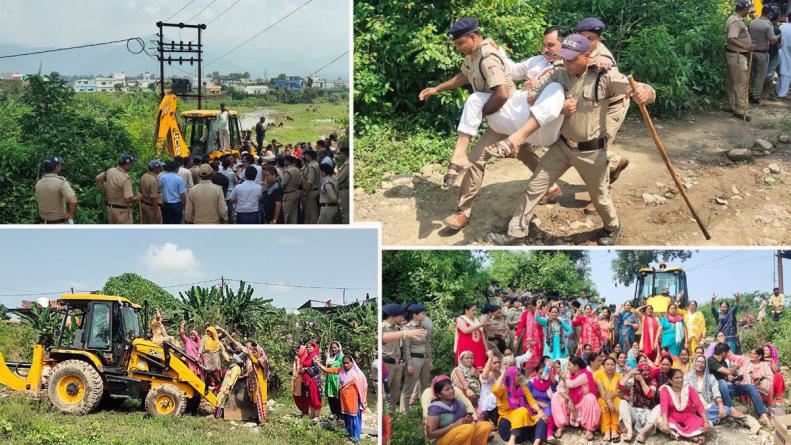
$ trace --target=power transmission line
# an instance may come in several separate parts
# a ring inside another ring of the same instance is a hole
[[[346,51],[342,54],[331,61],[317,70],[310,74],[309,73],[309,77],[314,75],[321,71],[325,68],[329,66],[349,53],[348,49],[347,51]]]
[[[196,0],[190,0],[187,4],[173,14],[164,21],[168,21],[177,15],[195,1]]]
[[[226,9],[213,19],[207,23],[207,25],[212,23],[218,19],[231,9],[238,4],[241,0],[236,0],[231,6]]]
[[[208,5],[192,17],[185,22],[192,22],[192,21],[199,16],[205,11],[213,4],[218,0],[212,0]]]
[[[253,40],[268,30],[272,28],[312,2],[314,0],[308,0],[303,4],[294,9],[284,16],[240,44],[231,49],[215,59],[205,65],[208,66],[220,60],[229,54],[233,52],[239,48]]]
[[[133,54],[139,54],[145,51],[145,42],[139,37],[133,37],[124,39],[76,46],[31,52],[0,56],[0,59],[19,57],[33,55],[70,50],[91,47],[106,45],[117,43],[126,42],[128,51]],[[133,51],[129,47],[129,42],[135,41],[141,45],[141,49],[137,51]]]

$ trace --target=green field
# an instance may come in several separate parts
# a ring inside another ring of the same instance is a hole
[[[276,139],[283,144],[301,142],[314,142],[322,136],[326,137],[333,133],[341,134],[348,125],[348,102],[341,103],[295,104],[287,104],[265,105],[261,107],[270,112],[275,112],[278,120],[283,122],[283,127],[269,129],[266,134],[266,142]],[[241,114],[257,112],[258,107],[243,106],[234,108]],[[243,126],[243,130],[248,129],[253,130],[253,137],[255,137],[253,126]],[[293,121],[287,120],[286,116],[291,117]],[[312,111],[314,106],[317,111]],[[330,122],[323,122],[330,119]]]

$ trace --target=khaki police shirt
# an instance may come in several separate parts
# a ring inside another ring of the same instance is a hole
[[[495,334],[505,337],[508,332],[508,328],[506,320],[502,315],[498,318],[488,314],[481,315],[481,322],[488,322],[495,323],[491,326],[484,327],[485,335],[487,340],[495,336]]]
[[[187,197],[184,217],[185,221],[196,224],[217,224],[223,221],[227,221],[227,206],[223,192],[221,187],[213,183],[208,178],[193,187]]]
[[[590,56],[592,60],[598,57],[606,57],[612,61],[612,67],[609,69],[618,72],[617,63],[614,57],[608,48],[600,41],[594,50],[592,50]],[[616,102],[621,100],[626,96],[623,94],[612,97],[609,103]]]
[[[407,351],[403,344],[405,341],[399,340],[397,341],[390,342],[382,344],[382,356],[385,358],[394,359],[398,362],[405,356]],[[389,323],[388,321],[382,321],[382,332],[400,332],[402,328],[398,325]]]
[[[325,182],[320,189],[319,200],[320,204],[334,203],[338,204],[338,188],[337,179],[333,176],[327,177]]]
[[[283,188],[284,193],[293,192],[298,190],[300,183],[301,177],[301,173],[297,167],[292,165],[284,169],[281,179],[281,183]]]
[[[504,313],[509,331],[516,329],[520,321],[522,311],[516,308],[510,307],[512,308],[508,308],[507,307],[508,311]]]
[[[47,173],[35,184],[35,191],[38,204],[39,217],[44,220],[51,221],[55,221],[65,219],[66,215],[65,206],[65,202],[69,199],[75,196],[73,189],[65,178],[52,173]]]
[[[611,70],[602,74],[598,87],[598,97],[595,90],[596,82],[599,73],[590,66],[579,78],[564,69],[559,69],[553,72],[542,84],[539,93],[551,82],[557,82],[561,84],[566,92],[567,97],[577,98],[577,110],[571,116],[565,118],[561,128],[561,135],[571,142],[579,143],[594,140],[606,134],[606,117],[608,105],[619,95],[624,95],[629,88],[628,79],[616,70]]]
[[[150,203],[152,197],[155,198],[156,202],[160,204],[162,203],[161,186],[158,175],[150,171],[142,175],[140,182],[140,191],[143,197],[144,203]]]
[[[472,54],[465,56],[461,67],[461,71],[466,77],[474,92],[481,92],[490,93],[495,86],[506,85],[509,95],[516,90],[515,85],[511,77],[510,71],[504,64],[497,52],[494,42],[489,39],[484,39],[480,45],[473,50]]]
[[[306,167],[302,177],[302,186],[303,190],[308,191],[312,191],[318,188],[320,174],[319,165],[316,161],[312,161]]]
[[[128,200],[131,200],[134,196],[132,188],[132,183],[128,173],[117,167],[115,167],[99,174],[96,179],[104,178],[105,189],[108,203],[114,205],[127,207],[129,204]]]
[[[756,51],[769,51],[770,42],[774,37],[774,29],[772,23],[766,18],[762,16],[750,22],[748,29],[749,35],[753,43],[756,43]]]
[[[747,28],[742,17],[735,13],[728,17],[725,24],[726,40],[726,48],[730,50],[742,53],[748,51],[747,49],[734,46],[727,42],[727,38],[734,38],[741,44],[748,47],[752,42]]]
[[[347,161],[342,163],[339,168],[339,172],[337,176],[337,181],[339,189],[349,189],[349,162]]]
[[[412,353],[423,354],[425,359],[428,356],[427,351],[430,346],[426,337],[421,338],[412,339],[408,338],[403,340],[404,346],[404,360],[407,365],[408,366],[412,364]],[[407,331],[419,329],[421,325],[414,320],[413,320],[404,325],[403,330]]]

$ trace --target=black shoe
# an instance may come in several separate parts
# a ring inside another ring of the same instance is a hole
[[[603,230],[602,236],[598,238],[597,243],[603,246],[609,246],[616,245],[622,233],[622,223],[617,228],[612,231]]]
[[[746,121],[751,121],[751,117],[748,115],[746,116],[743,114],[738,113],[734,112],[733,115],[735,118]]]
[[[760,105],[761,103],[762,102],[758,99],[752,98],[753,97],[749,98],[749,103],[751,104],[755,104]]]
[[[487,236],[488,241],[492,243],[492,244],[504,246],[507,245],[517,245],[522,244],[526,241],[527,237],[514,237],[510,235],[506,234],[493,233],[489,233]]]

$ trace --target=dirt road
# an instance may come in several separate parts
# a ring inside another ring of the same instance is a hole
[[[641,120],[629,119],[619,133],[613,148],[633,161],[613,187],[613,198],[625,231],[619,244],[663,246],[776,245],[791,244],[791,146],[782,134],[791,134],[791,102],[768,102],[760,107],[751,107],[752,122],[744,123],[720,111],[705,112],[680,120],[654,120],[660,135],[696,209],[711,233],[713,239],[706,241],[687,209]],[[355,192],[355,221],[382,221],[384,245],[485,245],[488,232],[504,232],[525,190],[530,171],[517,160],[492,161],[487,167],[483,187],[473,206],[472,222],[459,232],[443,228],[442,219],[454,212],[459,189],[442,190],[441,184],[445,166],[431,164],[414,176],[390,176],[375,193],[368,194],[358,188]],[[539,207],[532,225],[528,245],[595,245],[601,218],[582,214],[588,195],[579,176],[571,169],[560,179],[565,193],[558,203]],[[757,156],[751,161],[734,163],[725,154],[732,148],[751,148]],[[769,140],[773,145],[767,152],[753,148],[757,138]],[[634,109],[630,116],[640,115]]]

